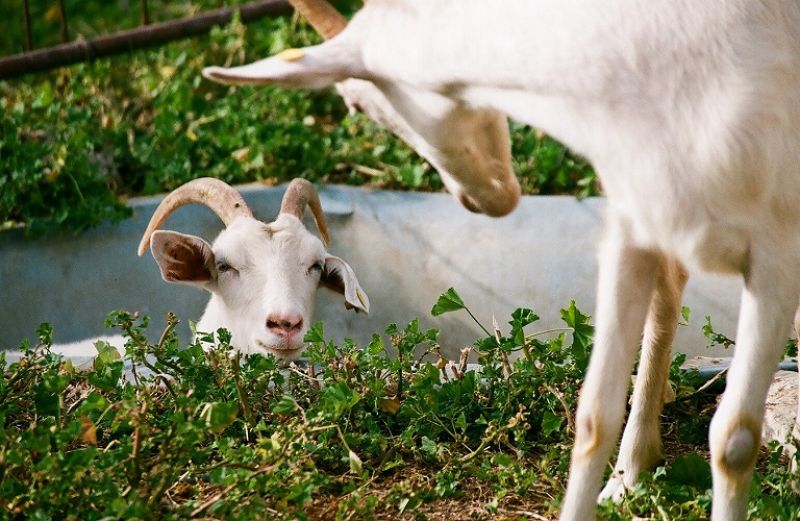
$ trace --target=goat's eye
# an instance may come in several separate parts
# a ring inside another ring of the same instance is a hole
[[[219,273],[223,273],[233,271],[235,271],[233,267],[229,264],[224,262],[218,262],[216,265],[217,270]]]
[[[319,261],[312,264],[308,270],[309,275],[310,274],[316,271],[321,272],[323,268],[322,262]]]

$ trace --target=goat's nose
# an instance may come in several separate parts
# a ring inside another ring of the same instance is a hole
[[[283,314],[281,315],[270,315],[267,317],[266,324],[267,329],[271,332],[283,336],[289,336],[296,333],[301,329],[303,322],[302,316],[298,314]]]

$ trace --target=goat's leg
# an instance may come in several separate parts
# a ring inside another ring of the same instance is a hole
[[[599,276],[594,347],[585,381],[581,391],[577,415],[575,445],[572,452],[569,481],[560,519],[571,521],[593,519],[602,474],[619,433],[625,410],[628,382],[652,293],[660,255],[635,247],[619,219],[613,219],[608,234],[601,247],[599,259]]]
[[[727,377],[727,387],[710,427],[710,442],[713,478],[712,519],[716,521],[745,520],[748,491],[760,443],[766,396],[783,350],[787,330],[798,300],[798,285],[787,266],[792,266],[795,260],[779,254],[781,248],[761,249],[751,247],[749,268],[746,274],[736,340],[736,350]]]
[[[618,501],[626,490],[634,486],[640,472],[653,468],[663,457],[661,450],[660,419],[671,356],[671,350],[681,309],[681,298],[687,279],[687,273],[680,263],[665,256],[660,259],[656,277],[655,286],[645,326],[640,363],[634,388],[631,411],[625,427],[615,468],[608,482],[600,494],[599,500],[610,498]]]

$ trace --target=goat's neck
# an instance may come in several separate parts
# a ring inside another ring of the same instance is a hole
[[[587,3],[576,0],[511,0],[487,2],[483,0],[397,1],[382,0],[366,7],[363,18],[354,20],[368,35],[362,52],[365,69],[380,78],[435,92],[475,107],[495,109],[552,134],[594,161],[596,149],[605,149],[631,128],[640,136],[647,127],[658,128],[660,118],[675,108],[674,103],[708,78],[686,78],[686,63],[702,59],[710,77],[719,67],[715,53],[727,31],[707,31],[711,28],[727,28],[736,18],[742,1],[714,2],[685,11],[681,0],[668,0],[644,3],[631,0],[613,0]],[[593,129],[601,128],[608,139],[598,141]],[[392,23],[381,23],[380,17],[392,17]],[[618,121],[620,114],[635,121]]]

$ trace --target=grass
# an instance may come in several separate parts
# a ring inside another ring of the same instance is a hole
[[[287,366],[270,356],[243,358],[233,352],[225,330],[205,335],[187,347],[178,345],[174,316],[155,346],[145,340],[146,319],[122,312],[111,313],[108,323],[127,335],[124,361],[112,347],[100,343],[92,369],[79,370],[48,350],[53,331],[42,325],[37,344],[24,346],[26,356],[16,364],[0,363],[0,517],[12,519],[450,519],[553,519],[564,492],[577,394],[592,345],[590,319],[570,304],[561,314],[572,334],[537,335],[535,313],[519,308],[505,327],[477,340],[471,351],[483,364],[479,372],[465,369],[458,360],[447,366],[438,349],[438,331],[421,329],[416,321],[404,326],[392,325],[365,346],[329,343],[320,324],[306,336],[308,364]],[[678,371],[680,357],[672,365],[671,380],[678,397],[663,414],[669,460],[650,473],[622,504],[600,506],[600,519],[708,519],[710,502],[710,469],[704,457],[707,427],[716,397],[711,391],[697,392],[698,376]],[[750,518],[793,520],[800,514],[800,501],[777,449],[762,451],[750,496]],[[453,290],[440,297],[435,314],[467,309]]]
[[[131,215],[124,202],[128,197],[169,191],[191,179],[211,175],[232,183],[256,181],[273,184],[301,176],[317,183],[338,183],[404,190],[440,191],[443,184],[434,170],[405,145],[361,115],[350,116],[335,91],[299,92],[274,88],[224,87],[201,79],[200,70],[206,64],[240,64],[292,47],[318,43],[318,36],[299,20],[284,17],[244,26],[235,21],[202,37],[12,80],[0,81],[0,228],[23,228],[32,236],[54,231],[74,232],[108,221],[117,221]],[[526,126],[512,124],[513,164],[525,193],[592,195],[598,191],[591,167],[552,139]],[[119,2],[67,2],[72,30],[87,37],[134,25],[139,4],[132,2],[126,11]],[[34,41],[53,44],[58,32],[57,9],[34,10]],[[156,21],[186,15],[217,2],[151,2],[150,8]],[[0,53],[19,52],[21,24],[8,23],[8,32],[0,31]],[[22,13],[16,2],[0,0],[5,13]],[[343,7],[350,12],[359,4],[347,1]]]

